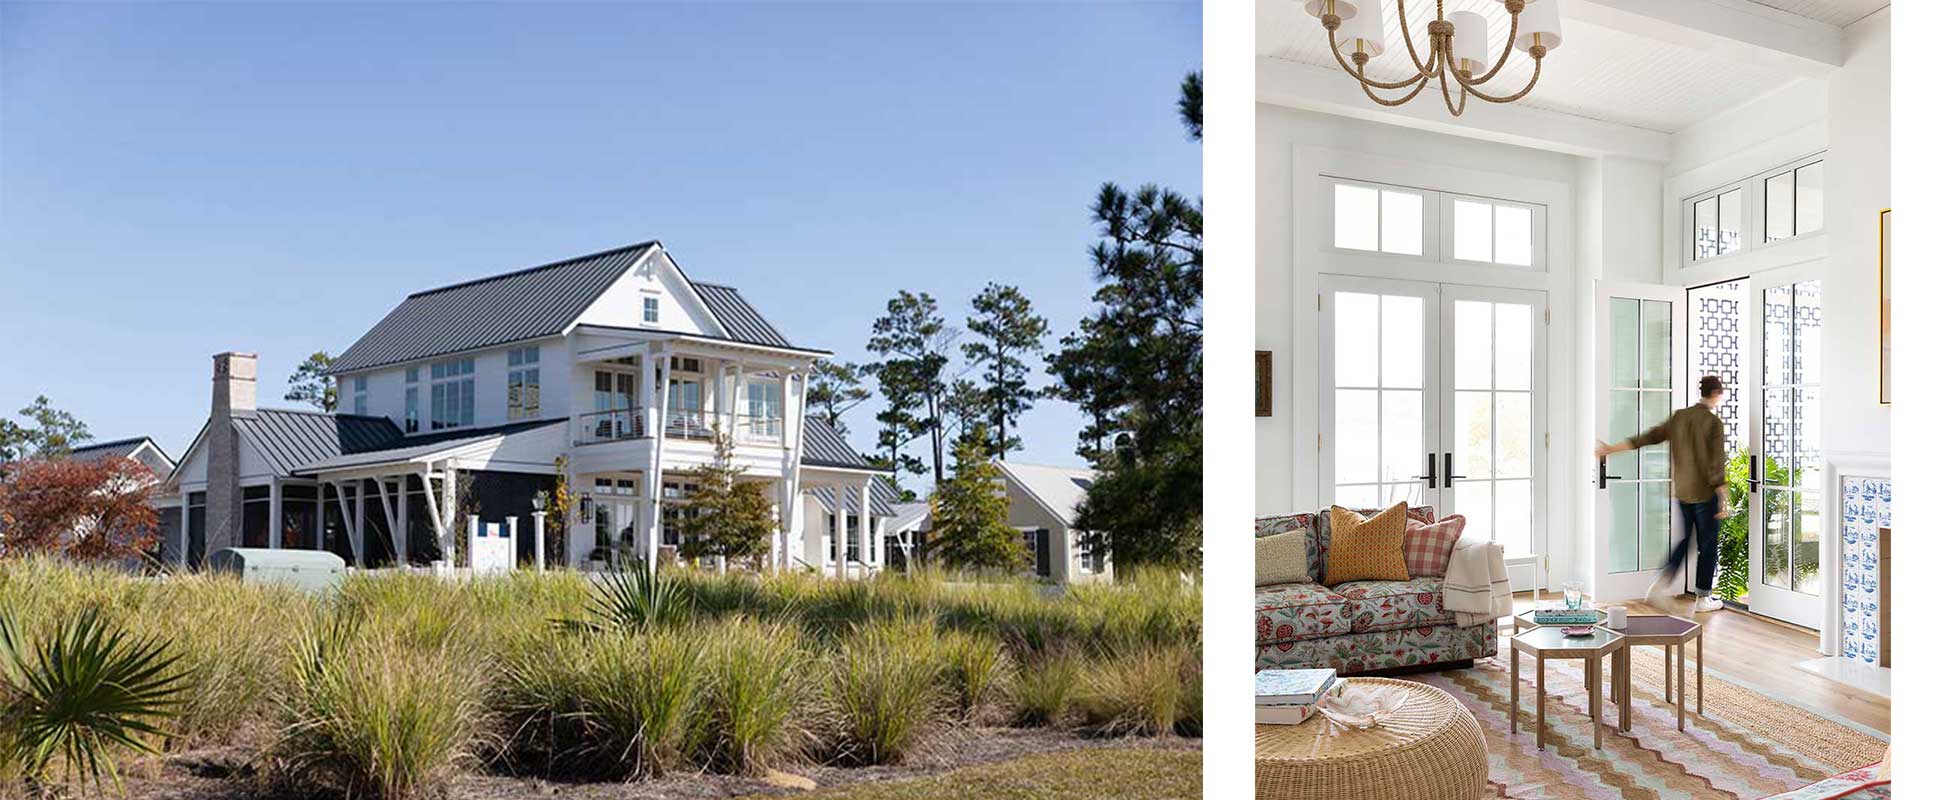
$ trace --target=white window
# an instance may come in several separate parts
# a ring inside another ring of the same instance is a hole
[[[353,415],[366,415],[368,407],[367,392],[368,378],[364,376],[353,378]]]
[[[1824,226],[1823,200],[1824,178],[1823,161],[1814,161],[1772,175],[1765,180],[1765,211],[1766,239],[1770,242],[1821,231]]]
[[[754,381],[748,384],[746,391],[746,410],[751,433],[756,436],[775,438],[781,436],[783,400],[782,385],[775,381]]]
[[[507,354],[508,374],[507,419],[513,421],[539,417],[541,413],[540,391],[539,346],[527,346],[510,349]]]
[[[1424,251],[1424,192],[1414,190],[1336,182],[1334,186],[1334,242],[1336,248],[1403,255],[1420,256]]]
[[[642,323],[647,324],[658,324],[660,315],[660,301],[658,297],[653,295],[645,295],[642,300]]]
[[[1698,199],[1691,203],[1694,259],[1699,260],[1738,252],[1742,247],[1742,230],[1744,226],[1744,190],[1738,187]]]
[[[1541,206],[1443,194],[1449,211],[1449,255],[1454,260],[1530,268],[1538,266],[1542,237]]]
[[[473,426],[475,420],[474,405],[475,400],[474,363],[472,357],[433,363],[429,369],[431,409],[431,430]]]
[[[407,369],[405,375],[406,388],[404,394],[404,417],[405,433],[411,434],[419,431],[420,427],[419,396],[419,389],[417,385],[419,378],[419,368],[415,366]]]

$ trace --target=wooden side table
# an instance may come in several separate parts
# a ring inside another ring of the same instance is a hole
[[[1665,615],[1631,615],[1625,626],[1612,629],[1624,637],[1626,646],[1623,661],[1628,671],[1630,666],[1630,650],[1637,646],[1659,646],[1665,649],[1665,701],[1675,705],[1678,729],[1685,730],[1687,713],[1684,701],[1685,671],[1685,644],[1690,641],[1694,644],[1696,672],[1696,714],[1703,714],[1704,675],[1703,656],[1703,626],[1696,621]],[[1629,730],[1629,707],[1621,712],[1621,730]],[[1677,695],[1674,686],[1675,673],[1677,677]]]
[[[1510,716],[1512,734],[1517,731],[1517,713],[1519,693],[1520,653],[1530,653],[1536,660],[1536,711],[1535,720],[1537,748],[1543,749],[1546,714],[1546,661],[1553,659],[1575,659],[1584,661],[1586,690],[1593,724],[1594,749],[1602,750],[1604,697],[1601,688],[1605,656],[1612,656],[1612,678],[1611,697],[1623,709],[1629,709],[1630,693],[1629,668],[1620,653],[1626,649],[1624,636],[1605,628],[1595,628],[1591,635],[1582,637],[1565,636],[1562,626],[1538,626],[1512,637]]]

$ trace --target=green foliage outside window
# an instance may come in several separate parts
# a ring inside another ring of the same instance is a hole
[[[1722,522],[1719,552],[1719,573],[1714,594],[1725,600],[1746,602],[1750,578],[1749,548],[1752,506],[1749,500],[1751,453],[1744,448],[1729,456],[1726,473],[1728,483],[1730,516]],[[1764,520],[1779,520],[1782,525],[1789,525],[1794,491],[1771,491],[1766,493],[1767,507]],[[1766,486],[1800,486],[1800,470],[1791,470],[1777,459],[1767,458],[1764,465]],[[1796,561],[1796,569],[1803,573],[1799,578],[1806,580],[1818,567],[1817,555],[1805,548]],[[1779,562],[1788,554],[1787,548],[1775,548],[1767,555],[1776,560],[1766,566],[1771,571],[1785,574],[1788,565]]]

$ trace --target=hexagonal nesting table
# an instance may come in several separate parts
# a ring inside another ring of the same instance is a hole
[[[1534,721],[1538,748],[1543,749],[1546,712],[1545,662],[1552,659],[1575,659],[1585,662],[1585,682],[1593,725],[1594,748],[1602,751],[1604,698],[1601,689],[1604,657],[1612,656],[1612,698],[1621,707],[1621,726],[1630,704],[1629,666],[1620,654],[1627,649],[1625,636],[1598,626],[1590,636],[1569,637],[1562,626],[1538,626],[1512,637],[1510,714],[1512,734],[1517,731],[1517,712],[1519,692],[1520,654],[1529,652],[1536,660],[1536,713]]]
[[[1703,714],[1703,693],[1704,681],[1702,625],[1695,621],[1666,615],[1631,615],[1625,626],[1610,629],[1624,636],[1626,645],[1622,658],[1624,670],[1629,674],[1631,648],[1638,646],[1662,646],[1665,652],[1666,679],[1665,683],[1666,701],[1675,705],[1678,729],[1685,730],[1687,713],[1684,701],[1685,669],[1685,644],[1690,641],[1695,647],[1696,679],[1696,713]],[[1620,730],[1630,730],[1630,716],[1629,703],[1621,703]],[[1675,695],[1674,678],[1677,673],[1677,691]]]

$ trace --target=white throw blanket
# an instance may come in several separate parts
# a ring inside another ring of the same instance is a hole
[[[1490,541],[1465,538],[1458,541],[1453,549],[1444,581],[1443,607],[1454,613],[1458,625],[1466,627],[1492,622],[1513,613],[1513,601],[1501,545]]]

